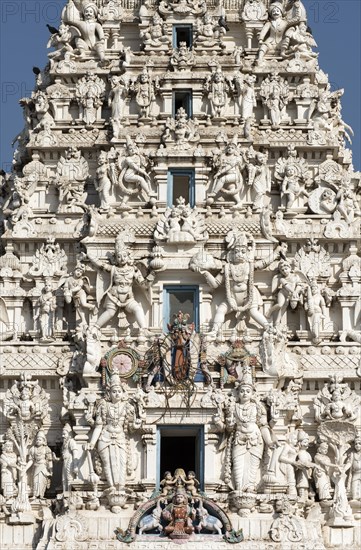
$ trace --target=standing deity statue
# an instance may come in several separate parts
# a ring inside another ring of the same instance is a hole
[[[90,293],[90,286],[89,279],[84,276],[85,267],[82,263],[77,263],[72,274],[65,280],[64,287],[64,292],[65,302],[69,303],[73,302],[80,319],[80,324],[87,327],[86,312],[94,312],[96,306],[87,302],[87,298]]]
[[[151,76],[149,68],[144,67],[143,71],[138,77],[134,84],[131,87],[131,91],[135,91],[135,99],[140,111],[140,117],[147,119],[154,116],[153,109],[155,104],[156,96],[156,92],[159,88],[159,83],[157,79],[153,80]]]
[[[277,129],[286,117],[286,107],[290,99],[289,87],[286,79],[281,77],[276,73],[274,73],[266,77],[262,82],[260,88],[260,94],[264,107],[268,110],[271,121],[272,128]]]
[[[309,178],[308,163],[302,158],[298,157],[297,151],[293,146],[289,146],[287,152],[287,156],[279,158],[276,163],[274,175],[275,179],[279,181],[281,186],[281,208],[292,211],[296,208],[303,208],[305,200],[302,197],[309,197],[308,193],[305,189],[305,185],[310,182]]]
[[[50,480],[53,472],[53,457],[51,449],[47,445],[45,433],[41,430],[37,432],[34,446],[29,449],[29,460],[27,464],[27,469],[32,468],[32,493],[34,499],[43,499],[47,488],[50,484]]]
[[[310,483],[315,465],[310,454],[307,450],[310,442],[308,434],[302,430],[299,430],[298,435],[298,445],[299,449],[296,461],[296,485],[300,501],[306,501],[309,497],[311,489]]]
[[[112,493],[124,490],[126,483],[127,463],[129,459],[127,448],[128,434],[140,428],[143,420],[137,416],[135,407],[130,401],[130,397],[128,393],[122,386],[119,376],[115,374],[111,376],[109,391],[109,397],[101,400],[97,408],[95,424],[94,430],[89,445],[89,450],[91,450],[96,446],[101,459],[102,464],[108,487],[108,492]]]
[[[281,260],[278,265],[278,269],[279,273],[275,275],[272,281],[272,289],[273,293],[277,292],[276,302],[270,309],[267,315],[268,318],[274,317],[274,325],[278,326],[283,322],[288,306],[295,310],[299,303],[303,304],[303,294],[308,282],[302,272],[295,270],[293,270],[291,264],[286,260]]]
[[[327,293],[321,289],[316,280],[311,280],[306,292],[305,306],[312,336],[313,343],[317,344],[321,342],[321,333],[324,327],[324,321],[327,317],[327,309],[330,305],[331,301]]]
[[[97,121],[98,109],[102,105],[105,93],[105,85],[104,81],[91,71],[88,71],[86,75],[79,80],[76,86],[76,96],[77,100],[80,105],[80,118],[87,126],[91,126]]]
[[[97,287],[97,296],[98,306],[104,298],[103,302],[105,310],[99,317],[96,324],[96,328],[100,328],[110,322],[117,312],[122,313],[123,311],[134,314],[137,323],[142,332],[145,332],[146,323],[143,308],[134,298],[133,289],[134,283],[147,289],[155,277],[150,273],[145,279],[140,271],[135,265],[128,246],[125,240],[127,235],[120,233],[116,239],[114,259],[112,265],[98,260],[88,251],[88,257],[90,261],[96,268],[110,275],[104,278],[98,274]],[[134,242],[134,236],[128,236],[128,242]]]
[[[221,70],[220,65],[213,71],[213,74],[205,79],[204,86],[204,90],[207,95],[210,105],[210,111],[212,117],[223,117],[227,106],[228,98],[228,92],[229,86]]]
[[[313,472],[317,493],[321,501],[325,500],[329,500],[332,498],[331,493],[331,483],[330,476],[332,469],[333,464],[328,456],[328,451],[329,447],[326,442],[321,442],[318,447],[317,452],[314,457],[315,467]]]
[[[104,211],[108,211],[110,208],[110,194],[112,187],[111,175],[107,152],[101,151],[98,157],[98,166],[96,172],[95,183],[95,187],[99,195],[100,201],[100,208]]]
[[[263,302],[260,293],[254,285],[254,271],[257,269],[263,269],[272,263],[280,253],[281,249],[280,247],[273,252],[267,260],[255,260],[256,245],[252,237],[246,235],[235,231],[231,231],[226,235],[226,240],[228,251],[226,261],[220,273],[215,277],[201,266],[197,266],[196,263],[192,264],[192,269],[202,274],[211,288],[215,289],[222,285],[225,285],[225,299],[217,308],[213,323],[213,331],[217,331],[221,330],[226,315],[231,312],[235,313],[237,318],[247,315],[254,321],[264,329],[269,328],[269,322],[260,310]]]
[[[2,492],[6,500],[15,496],[17,492],[17,478],[18,476],[17,471],[19,468],[17,462],[18,457],[14,450],[14,446],[13,441],[9,440],[5,440],[0,457],[1,486]]]
[[[353,500],[361,501],[361,437],[357,436],[354,442],[354,451],[351,456],[351,466],[350,470],[351,484],[351,496]]]
[[[76,443],[72,435],[72,430],[71,425],[67,424],[63,427],[62,438],[63,438],[62,455],[63,464],[62,471],[62,477],[63,491],[67,492],[71,489],[71,485],[75,475],[76,476],[78,472],[78,463],[76,457]]]
[[[98,9],[96,3],[91,1],[85,2],[82,6],[82,13],[79,12],[72,0],[70,0],[68,4],[63,11],[63,22],[78,30],[78,35],[75,39],[75,43],[78,55],[83,58],[86,52],[95,52],[101,62],[104,62],[105,56],[105,37],[103,28],[100,22],[98,22]]]
[[[123,76],[111,75],[109,79],[111,87],[108,98],[108,104],[111,108],[111,115],[110,122],[112,127],[113,135],[112,141],[119,139],[120,133],[122,126],[122,121],[124,114],[125,99],[128,93],[128,87],[126,82]]]
[[[251,492],[255,492],[257,485],[257,477],[260,473],[261,462],[263,455],[265,445],[272,448],[275,444],[272,438],[271,432],[267,422],[267,413],[263,404],[257,399],[252,381],[252,377],[250,373],[245,373],[238,389],[238,393],[236,401],[231,401],[230,406],[226,408],[225,427],[230,434],[228,441],[228,446],[231,446],[231,452],[232,472],[236,491]],[[226,464],[226,471],[230,469]]]
[[[208,202],[209,204],[213,203],[215,197],[221,192],[231,197],[236,204],[236,207],[241,207],[242,203],[241,194],[243,190],[243,179],[242,172],[245,166],[245,161],[242,153],[239,149],[237,143],[237,136],[235,136],[231,142],[226,145],[225,151],[216,157],[213,164],[216,170],[214,177],[213,185],[210,193],[208,193]]]
[[[39,320],[40,336],[41,340],[52,340],[54,336],[54,330],[56,306],[56,297],[53,290],[53,286],[51,281],[46,281],[39,297],[37,304],[38,312],[34,318],[34,320]]]
[[[254,110],[257,106],[256,94],[254,88],[256,80],[256,75],[244,75],[239,72],[234,78],[234,82],[236,97],[236,104],[238,107],[238,112],[244,125],[244,137],[249,139],[250,135],[252,121],[254,117]]]
[[[266,193],[271,192],[271,176],[270,169],[267,164],[268,157],[268,153],[263,153],[259,152],[255,154],[255,163],[248,162],[247,167],[249,176],[248,180],[248,184],[252,189],[253,194],[252,209],[257,212],[261,212],[265,204]]]

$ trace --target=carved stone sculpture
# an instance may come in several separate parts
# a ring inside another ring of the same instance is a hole
[[[250,138],[251,126],[254,116],[254,112],[257,102],[254,87],[256,80],[255,75],[242,75],[242,73],[237,73],[234,78],[235,91],[237,95],[237,99],[236,104],[238,108],[238,112],[244,124],[244,136],[247,140]]]
[[[56,299],[51,281],[46,281],[37,302],[38,313],[35,316],[34,321],[38,320],[40,335],[40,339],[44,341],[51,340],[54,338],[54,331],[56,308]]]
[[[253,285],[254,270],[264,268],[272,262],[276,256],[273,252],[268,260],[255,260],[256,249],[256,245],[252,238],[235,231],[231,231],[227,235],[226,239],[228,252],[226,262],[220,273],[215,278],[210,272],[193,265],[193,270],[200,272],[206,279],[207,283],[214,289],[221,285],[225,285],[225,299],[218,307],[213,322],[213,326],[216,331],[221,330],[226,314],[233,311],[238,319],[248,315],[262,327],[265,329],[269,327],[269,322],[259,310],[262,303],[261,297],[258,291]]]
[[[153,80],[150,71],[149,67],[144,67],[143,71],[138,77],[135,83],[130,88],[135,94],[135,99],[138,106],[141,118],[148,119],[154,117],[154,108],[156,96],[156,92],[159,88],[159,84],[157,79]]]
[[[197,210],[185,204],[185,201],[182,197],[177,200],[177,205],[167,209],[164,214],[158,222],[154,234],[154,240],[164,241],[172,243],[193,242],[207,240],[208,236],[207,232],[205,228],[204,219],[200,217]]]
[[[263,62],[264,58],[267,53],[277,53],[281,55],[285,55],[289,42],[288,29],[293,26],[299,24],[303,17],[305,16],[301,8],[302,4],[299,1],[294,14],[289,18],[286,19],[283,4],[277,1],[271,4],[269,8],[269,21],[265,23],[260,33],[259,38],[260,47],[258,54],[258,63],[261,64]]]
[[[13,441],[9,440],[5,440],[0,457],[1,485],[2,492],[5,499],[10,499],[17,494],[17,488],[18,466],[17,462],[18,458],[17,454],[14,451],[14,446]]]
[[[284,321],[284,316],[289,305],[294,310],[298,305],[303,303],[303,295],[304,291],[307,287],[307,280],[301,271],[293,270],[290,263],[286,260],[281,260],[278,265],[279,274],[275,275],[272,282],[272,288],[273,292],[277,292],[277,303],[272,306],[268,313],[267,317],[271,318],[273,315],[274,321],[274,325],[277,326]]]
[[[96,306],[88,303],[87,299],[90,292],[90,286],[89,279],[84,276],[85,268],[84,264],[78,263],[74,269],[73,273],[67,278],[64,284],[64,296],[67,303],[73,302],[80,320],[80,324],[84,326],[88,325],[86,318],[86,312],[93,312]]]
[[[113,136],[112,141],[118,140],[120,135],[120,131],[122,127],[122,122],[124,114],[125,99],[128,94],[128,86],[123,76],[111,75],[109,79],[111,87],[108,98],[108,104],[111,108],[111,116],[110,121],[112,126]]]
[[[140,271],[134,264],[125,235],[120,233],[116,240],[115,247],[114,264],[109,264],[98,260],[88,251],[88,257],[91,263],[98,269],[108,273],[107,281],[104,281],[103,277],[98,274],[97,291],[98,306],[104,298],[104,306],[105,310],[99,317],[96,324],[97,328],[101,328],[111,320],[119,310],[134,314],[137,323],[140,329],[144,332],[146,324],[143,308],[134,298],[132,287],[134,283],[147,288],[152,280],[151,274],[145,279]],[[128,237],[128,242],[132,241],[132,237]]]
[[[308,175],[308,166],[305,160],[298,157],[297,152],[294,147],[290,146],[287,152],[287,157],[282,157],[276,162],[274,175],[276,180],[280,181],[281,187],[281,206],[288,211],[297,208],[303,207],[304,200],[301,198],[309,196],[304,186],[309,182]]]
[[[27,464],[27,469],[32,468],[31,472],[32,484],[32,494],[34,499],[43,499],[51,477],[53,472],[53,462],[52,451],[47,445],[46,437],[44,432],[40,430],[36,436],[34,446],[29,449],[29,460]]]
[[[219,47],[225,47],[223,43],[223,37],[226,33],[226,29],[218,23],[214,23],[212,16],[207,12],[199,23],[197,28],[196,45],[200,47],[210,48]]]
[[[225,112],[227,106],[228,98],[228,92],[229,86],[224,76],[220,67],[218,66],[213,70],[213,74],[207,77],[204,83],[204,90],[207,95],[209,101],[210,107],[210,112],[211,116],[219,118],[223,116]]]
[[[186,111],[182,107],[177,110],[175,118],[168,118],[166,122],[166,127],[161,139],[167,148],[175,151],[188,150],[192,148],[198,142],[200,138],[198,130],[198,124],[196,120],[188,118]]]
[[[117,185],[122,193],[122,206],[125,207],[131,196],[140,194],[146,201],[155,196],[155,194],[152,190],[150,176],[147,170],[148,160],[140,151],[134,141],[127,135],[127,142],[124,155],[118,157],[118,165],[117,169],[119,174],[117,181]]]
[[[241,195],[243,190],[243,177],[242,172],[245,166],[245,160],[237,145],[237,136],[235,136],[231,142],[226,146],[224,152],[215,157],[213,164],[216,171],[214,177],[213,185],[209,194],[208,192],[208,204],[213,203],[215,197],[221,192],[233,199],[237,207],[241,207],[242,203]]]
[[[64,22],[78,30],[79,34],[75,39],[75,43],[79,57],[85,57],[86,52],[94,52],[101,62],[104,61],[105,55],[105,39],[103,27],[98,21],[98,9],[96,4],[90,1],[83,3],[81,13],[79,11],[72,0],[64,9],[63,14],[63,18]]]
[[[84,198],[84,185],[89,173],[88,164],[84,157],[81,155],[81,151],[75,147],[70,147],[66,151],[64,156],[61,157],[57,165],[56,178],[55,177],[56,184],[59,190],[59,209],[66,211],[76,211],[83,210]]]
[[[63,428],[62,437],[63,438],[62,453],[63,464],[62,471],[62,477],[63,491],[68,492],[71,488],[71,484],[78,472],[78,462],[76,456],[76,443],[72,435],[72,429],[70,425],[66,424]]]
[[[264,106],[269,114],[271,120],[272,128],[277,129],[284,120],[286,116],[286,107],[290,98],[290,94],[287,81],[274,72],[271,76],[267,76],[262,82],[259,92]]]
[[[319,444],[317,451],[314,458],[315,466],[313,474],[314,476],[317,493],[320,500],[329,500],[332,498],[331,493],[331,484],[330,477],[332,470],[333,465],[329,457],[327,456],[329,448],[327,442],[323,442]]]
[[[86,76],[79,80],[76,87],[76,97],[80,105],[80,120],[88,126],[92,126],[98,118],[98,108],[102,105],[105,93],[105,82],[95,74],[89,71]]]
[[[290,544],[299,542],[304,539],[302,530],[302,526],[299,520],[292,511],[291,504],[285,499],[283,500],[277,500],[275,503],[275,510],[278,515],[272,523],[270,531],[270,537],[272,541],[279,543]]]
[[[127,455],[127,442],[128,434],[141,427],[142,420],[137,417],[135,408],[130,401],[128,393],[121,384],[119,376],[113,375],[110,382],[109,393],[109,397],[101,400],[97,410],[94,430],[89,445],[89,450],[96,446],[101,459],[104,472],[110,492],[119,492],[124,491],[126,481],[127,463],[129,459]]]
[[[264,445],[268,446],[272,446],[273,442],[270,430],[267,421],[267,416],[265,407],[257,399],[250,375],[245,375],[238,389],[238,398],[236,402],[232,402],[230,406],[226,411],[225,424],[226,428],[231,434],[229,441],[232,464],[232,472],[236,491],[251,492],[255,492],[257,476],[259,473],[260,465],[264,450]]]
[[[146,50],[151,50],[168,49],[170,41],[168,35],[168,30],[167,25],[157,12],[155,13],[151,21],[148,26],[145,30],[141,31],[141,35]]]
[[[249,162],[247,165],[248,175],[249,175],[247,184],[252,188],[253,196],[252,209],[257,212],[260,212],[265,205],[266,192],[267,193],[271,192],[271,176],[270,169],[267,165],[268,153],[263,153],[257,152],[254,157],[254,163]]]
[[[187,45],[186,42],[180,42],[179,47],[173,50],[173,53],[170,62],[173,68],[179,71],[184,71],[191,70],[195,63],[195,60],[193,52]]]
[[[105,211],[108,211],[110,207],[110,194],[112,187],[111,175],[110,168],[108,160],[108,156],[105,151],[101,151],[98,158],[98,167],[96,171],[95,185],[96,189],[99,194],[100,202],[100,208]]]
[[[47,278],[59,277],[66,273],[67,258],[64,250],[61,249],[59,243],[55,243],[53,237],[49,237],[46,242],[42,244],[40,248],[36,251],[35,255],[32,259],[32,264],[29,270],[29,275],[35,277],[40,276]]]

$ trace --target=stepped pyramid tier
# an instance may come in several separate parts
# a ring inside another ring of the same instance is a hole
[[[150,548],[224,549],[241,543],[243,549],[304,549],[360,548],[361,483],[360,381],[361,329],[360,174],[353,169],[351,152],[352,128],[341,115],[342,90],[334,90],[318,63],[317,44],[308,26],[306,9],[300,0],[160,0],[66,0],[58,29],[50,27],[48,65],[38,74],[32,96],[20,99],[26,126],[16,137],[12,172],[1,175],[0,335],[1,365],[0,535],[4,549],[39,550]]]

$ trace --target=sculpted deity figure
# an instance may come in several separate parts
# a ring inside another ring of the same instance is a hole
[[[318,393],[314,401],[316,422],[324,422],[330,420],[355,422],[358,416],[360,407],[360,399],[354,391],[347,384],[343,382],[342,376],[336,375],[330,375],[327,383]]]
[[[238,112],[244,124],[244,137],[249,138],[250,134],[252,120],[254,117],[254,110],[257,105],[257,102],[254,87],[256,80],[255,75],[244,75],[239,71],[234,78],[235,91],[237,95],[237,99],[236,103],[238,106]]]
[[[350,472],[351,480],[351,496],[353,500],[361,501],[361,437],[356,437],[354,444],[354,451],[351,458],[351,468]]]
[[[112,182],[110,176],[110,167],[108,159],[108,154],[104,151],[100,151],[98,159],[98,166],[96,171],[95,186],[96,189],[99,194],[100,202],[100,208],[105,211],[108,211],[110,208],[109,200],[110,202],[110,194],[112,187]]]
[[[47,446],[47,442],[45,434],[41,429],[36,436],[34,446],[29,449],[29,460],[27,464],[27,469],[32,468],[32,493],[34,499],[43,499],[53,473],[53,458],[51,449]]]
[[[211,76],[207,77],[204,83],[204,90],[207,94],[210,103],[211,117],[223,117],[227,104],[228,98],[227,92],[229,87],[223,74],[221,70],[220,66],[218,66]]]
[[[128,392],[122,387],[119,376],[115,374],[111,378],[109,390],[109,397],[101,400],[97,409],[94,430],[88,447],[90,451],[96,446],[101,459],[104,473],[107,481],[109,494],[124,490],[126,482],[127,463],[129,458],[127,455],[127,441],[129,433],[140,428],[142,423],[142,419],[137,417],[135,407],[131,404]]]
[[[165,45],[168,45],[169,41],[167,34],[167,25],[157,12],[155,13],[150,24],[149,24],[148,28],[141,32],[141,36],[143,39],[144,46],[152,48],[158,49]]]
[[[330,476],[332,469],[333,464],[328,456],[328,450],[329,448],[327,442],[321,442],[318,447],[317,452],[314,457],[315,467],[313,473],[314,478],[317,492],[320,500],[329,500],[332,498],[331,493],[331,485]]]
[[[72,274],[67,278],[64,284],[64,295],[66,303],[70,303],[73,302],[80,319],[80,324],[85,326],[87,325],[86,318],[86,312],[94,312],[96,305],[88,304],[87,297],[90,293],[90,286],[89,279],[84,276],[85,266],[78,262]]]
[[[76,96],[80,105],[80,118],[86,125],[90,126],[96,122],[99,108],[103,102],[105,91],[105,82],[95,74],[90,71],[88,71],[85,77],[81,78],[76,85]]]
[[[237,401],[231,401],[230,407],[226,409],[225,426],[227,431],[231,432],[230,442],[232,449],[232,470],[236,491],[255,492],[257,483],[257,476],[260,472],[260,466],[263,455],[265,445],[273,448],[275,444],[272,438],[271,432],[267,422],[267,413],[265,407],[257,399],[252,382],[252,377],[250,373],[244,375],[241,383],[238,389]]]
[[[302,197],[308,197],[308,194],[305,189],[305,185],[310,182],[307,162],[303,159],[298,157],[297,151],[293,146],[289,146],[287,152],[287,156],[279,158],[276,162],[274,176],[280,183],[281,189],[281,207],[288,210],[300,207],[303,207],[304,200],[301,202]]]
[[[189,119],[184,107],[180,107],[177,111],[175,118],[168,118],[166,122],[166,127],[162,137],[163,142],[167,148],[173,148],[174,151],[178,152],[181,150],[186,150],[191,149],[200,138],[198,128],[198,122],[194,119]]]
[[[189,537],[194,531],[193,522],[196,514],[194,508],[189,505],[187,496],[184,487],[178,487],[171,503],[163,510],[162,515],[163,519],[169,523],[164,529],[165,534],[173,539],[184,539]]]
[[[143,118],[147,118],[152,117],[153,113],[153,108],[155,104],[156,92],[159,88],[159,84],[157,79],[153,80],[151,76],[150,71],[147,67],[144,67],[143,71],[138,77],[135,83],[131,86],[131,90],[135,92],[135,99],[140,111],[140,116]]]
[[[35,320],[39,319],[40,336],[41,340],[49,340],[53,339],[54,333],[54,328],[56,305],[56,298],[54,294],[52,283],[50,281],[46,281],[39,297],[37,306],[39,313],[34,317],[34,321]]]
[[[226,314],[231,312],[235,312],[237,318],[246,315],[265,329],[269,328],[269,322],[260,310],[262,303],[262,299],[260,293],[254,285],[254,269],[263,269],[272,263],[279,254],[282,248],[279,248],[272,252],[269,258],[265,260],[255,260],[256,245],[252,237],[235,231],[232,231],[227,234],[226,240],[228,250],[227,259],[220,273],[215,277],[209,272],[194,264],[191,269],[204,275],[208,284],[215,289],[224,283],[225,289],[225,299],[218,307],[213,322],[214,330],[220,330],[224,321]]]
[[[166,496],[170,493],[174,491],[174,486],[177,482],[177,480],[173,478],[173,477],[170,471],[166,471],[164,474],[164,478],[163,479],[160,483],[160,487],[162,492],[161,494],[162,496]]]
[[[88,164],[84,157],[81,155],[81,151],[75,147],[69,147],[65,152],[65,156],[61,157],[57,165],[56,178],[55,177],[56,184],[59,190],[59,197],[60,207],[63,207],[67,210],[84,207],[84,185],[89,173]]]
[[[212,17],[209,13],[205,13],[202,20],[198,23],[197,31],[196,44],[205,47],[211,47],[218,46],[225,47],[222,40],[226,32],[225,26],[222,26],[214,22]]]
[[[230,195],[235,202],[237,207],[242,207],[242,202],[241,195],[243,184],[243,180],[242,171],[245,166],[245,160],[237,145],[237,137],[236,135],[226,147],[224,152],[217,156],[214,160],[214,166],[216,170],[214,177],[213,185],[211,191],[208,195],[208,202],[213,202],[215,196],[216,196],[221,192],[227,195]]]
[[[330,270],[331,259],[329,254],[321,244],[317,238],[312,237],[307,239],[300,249],[296,252],[294,260],[296,268],[307,276],[310,280],[319,278],[317,277],[328,278],[331,274],[331,268]]]
[[[173,50],[173,54],[170,60],[171,65],[177,70],[182,71],[191,70],[195,62],[193,51],[188,47],[186,42],[181,41],[178,48]]]
[[[154,278],[154,274],[149,274],[145,279],[140,271],[135,265],[129,249],[125,241],[125,235],[120,233],[116,239],[115,246],[114,262],[111,264],[99,261],[88,252],[88,258],[93,265],[100,270],[109,273],[108,282],[104,284],[104,279],[97,280],[97,294],[98,306],[104,298],[104,306],[105,310],[99,317],[96,324],[96,328],[100,328],[107,324],[116,314],[119,311],[125,310],[125,312],[134,314],[137,323],[142,332],[145,332],[146,322],[142,306],[135,299],[133,293],[133,284],[135,283],[142,287],[148,288]]]
[[[255,164],[248,162],[247,167],[249,176],[248,180],[248,184],[252,189],[253,194],[252,209],[257,212],[261,211],[265,205],[264,203],[266,196],[271,190],[271,175],[270,170],[267,164],[268,156],[268,152],[264,153],[259,152],[255,154]]]
[[[74,474],[76,476],[78,472],[78,465],[76,457],[76,444],[74,439],[72,436],[72,430],[71,425],[67,424],[63,427],[62,436],[63,440],[62,453],[63,466],[62,471],[62,477],[63,491],[68,492],[71,488],[71,484],[74,478]]]
[[[84,57],[86,52],[90,52],[94,51],[97,55],[100,61],[103,62],[105,58],[105,38],[102,25],[98,21],[98,9],[96,4],[90,1],[83,4],[82,9],[82,15],[78,10],[72,1],[70,1],[63,11],[63,22],[74,27],[79,31],[80,35],[75,38],[75,42],[78,54],[82,57]]]
[[[308,434],[302,430],[299,430],[298,435],[298,442],[299,450],[297,455],[296,466],[296,484],[298,492],[299,497],[301,501],[305,501],[308,499],[310,491],[310,481],[315,464],[312,462],[312,458],[310,454],[307,450],[310,442]]]
[[[111,108],[111,116],[110,121],[112,126],[113,134],[113,140],[119,139],[120,133],[122,126],[122,121],[124,113],[125,99],[128,93],[128,87],[124,77],[115,75],[111,75],[109,79],[111,87],[108,98],[108,104]]]
[[[259,36],[259,42],[260,46],[258,54],[257,63],[262,63],[266,53],[278,53],[284,56],[289,44],[289,39],[287,35],[287,31],[289,28],[299,24],[301,20],[305,20],[305,13],[302,4],[299,0],[295,0],[293,13],[286,19],[283,5],[280,1],[272,2],[269,9],[269,20],[264,25]]]
[[[331,302],[328,295],[322,291],[316,280],[312,280],[307,288],[305,306],[312,336],[312,341],[317,344],[321,342],[321,334],[323,327],[323,321],[327,316],[327,308]]]
[[[278,326],[282,321],[289,305],[290,305],[292,309],[295,309],[299,303],[303,303],[303,292],[306,286],[307,281],[301,272],[292,270],[291,264],[286,260],[280,260],[278,267],[279,273],[273,278],[272,285],[272,291],[277,293],[277,302],[272,306],[267,315],[268,319],[274,316],[274,325]]]
[[[149,174],[147,170],[147,159],[139,150],[136,144],[135,144],[128,135],[124,156],[119,157],[118,164],[121,171],[118,180],[118,185],[123,194],[122,199],[123,206],[127,203],[131,195],[140,193],[138,189],[145,200],[155,196],[151,188],[151,182]]]
[[[19,469],[17,463],[17,455],[14,451],[14,446],[12,440],[5,440],[0,457],[1,485],[2,492],[6,500],[15,496],[17,492],[16,482],[17,480],[17,470]]]
[[[274,73],[266,77],[262,82],[260,89],[260,95],[264,105],[268,110],[271,120],[272,128],[277,129],[280,125],[286,115],[286,107],[290,98],[289,89],[287,81],[276,73]]]

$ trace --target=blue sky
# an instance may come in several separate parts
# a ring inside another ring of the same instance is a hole
[[[1,91],[0,114],[0,167],[6,170],[10,169],[12,156],[11,142],[23,126],[22,110],[17,101],[22,97],[30,95],[34,85],[33,66],[43,67],[47,61],[47,53],[46,44],[50,36],[45,23],[58,27],[62,7],[65,5],[65,0],[0,0],[0,71]],[[345,92],[342,102],[343,108],[343,118],[353,129],[355,133],[352,146],[355,170],[360,170],[361,145],[361,99],[360,80],[361,34],[361,0],[303,0],[308,13],[308,21],[318,45],[320,67],[328,74],[333,89],[344,88]]]

